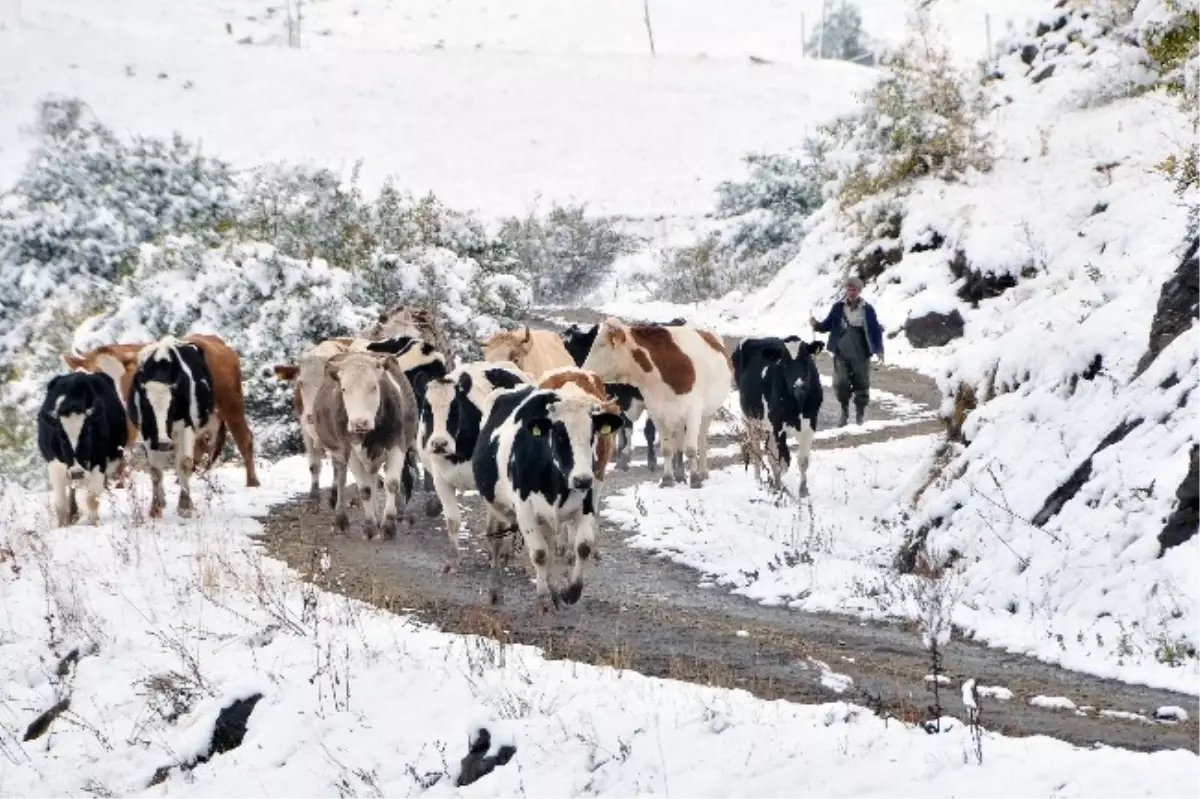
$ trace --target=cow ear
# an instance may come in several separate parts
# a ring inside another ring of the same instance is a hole
[[[819,340],[815,340],[807,345],[808,350],[811,355],[816,355],[825,349],[825,343]]]
[[[622,427],[623,423],[622,417],[617,414],[609,412],[602,412],[593,415],[593,429],[597,434],[604,435],[608,435],[614,433]]]
[[[62,359],[67,367],[73,370],[85,368],[86,362],[84,358],[70,354],[63,354]]]
[[[282,381],[292,381],[298,376],[298,366],[293,364],[282,364],[273,366],[274,377]]]
[[[325,362],[325,372],[327,377],[337,383],[339,379],[339,369],[337,364],[336,364],[331,360]]]

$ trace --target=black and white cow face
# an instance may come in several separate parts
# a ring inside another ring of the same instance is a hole
[[[594,484],[593,463],[593,446],[597,434],[612,434],[622,426],[620,415],[605,412],[601,404],[593,399],[563,395],[554,391],[537,391],[517,411],[512,421],[516,428],[513,449],[513,460],[519,464],[549,464],[565,484],[565,488],[572,491],[590,490]]]
[[[432,380],[445,377],[448,371],[445,356],[427,341],[411,336],[398,336],[393,338],[370,342],[366,347],[367,351],[390,354],[394,357],[397,365],[408,377],[418,403],[423,403],[426,385]]]
[[[419,443],[428,452],[454,460],[469,458],[476,442],[482,417],[480,411],[470,400],[457,381],[445,378],[437,378],[428,382],[425,387],[425,400],[420,410],[424,440]]]
[[[777,373],[776,381],[779,387],[795,404],[797,416],[804,415],[808,397],[815,392],[821,393],[819,374],[812,356],[820,352],[825,345],[821,341],[806,342],[795,336],[786,337],[778,346],[767,346],[762,351],[763,356],[769,365],[768,369]]]
[[[139,355],[139,365],[132,382],[129,409],[130,420],[138,427],[150,451],[169,452],[174,448],[173,438],[176,428],[181,426],[197,431],[206,425],[213,411],[212,377],[203,352],[197,345],[170,338],[166,338],[145,348]]]
[[[122,457],[128,433],[124,411],[113,380],[107,375],[78,372],[55,377],[51,380],[39,415],[38,432],[39,449],[45,461],[58,461],[65,465],[70,479],[76,483],[90,470],[106,470]]]
[[[598,325],[587,326],[571,325],[560,334],[565,347],[578,367],[582,365],[591,349],[597,335]]]

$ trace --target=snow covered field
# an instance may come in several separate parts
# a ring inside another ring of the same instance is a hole
[[[297,457],[263,470],[264,486],[245,490],[241,468],[220,469],[196,494],[200,510],[195,520],[147,522],[119,494],[115,506],[104,502],[101,527],[48,530],[44,495],[6,495],[0,553],[0,795],[141,794],[157,772],[205,753],[220,708],[260,692],[241,746],[147,791],[153,795],[667,795],[931,795],[1185,796],[1194,793],[1197,755],[1181,751],[1140,754],[1104,748],[1082,749],[1043,737],[1012,739],[984,733],[982,766],[975,762],[970,732],[957,722],[941,736],[879,720],[863,708],[843,703],[809,706],[757,700],[748,694],[642,677],[636,673],[543,659],[532,647],[500,647],[488,639],[448,635],[313,587],[259,553],[251,537],[259,527],[252,516],[307,486],[306,464]],[[482,722],[493,734],[493,747],[512,740],[518,748],[514,760],[469,788],[453,788],[458,761],[466,752],[469,730]],[[71,706],[36,740],[20,741],[20,733],[41,713],[68,696]],[[78,663],[58,669],[59,660],[76,649]],[[146,502],[145,480],[133,495]]]

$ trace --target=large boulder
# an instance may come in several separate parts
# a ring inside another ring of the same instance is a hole
[[[916,348],[923,348],[943,346],[964,335],[964,319],[956,308],[947,313],[931,312],[918,317],[911,317],[905,322],[904,331],[910,344]]]

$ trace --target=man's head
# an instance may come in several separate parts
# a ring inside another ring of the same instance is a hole
[[[859,277],[852,276],[845,281],[844,286],[845,296],[852,304],[856,304],[860,298],[864,283]]]

